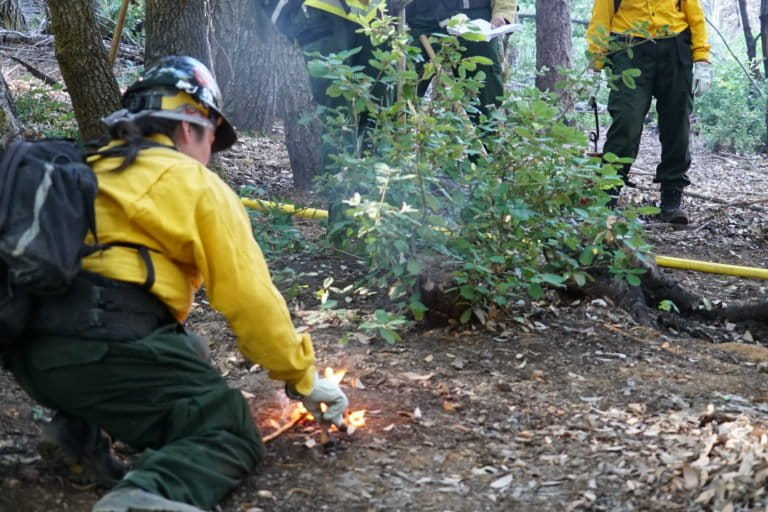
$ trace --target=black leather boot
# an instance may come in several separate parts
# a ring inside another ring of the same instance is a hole
[[[688,224],[689,220],[687,215],[681,207],[682,191],[677,189],[667,189],[661,188],[661,201],[659,218],[660,222],[664,222],[683,225]]]
[[[81,420],[58,413],[51,422],[43,426],[37,448],[40,455],[50,468],[63,468],[68,479],[79,484],[90,484],[94,483],[107,487],[113,486],[121,479],[128,469],[128,465],[114,454],[110,437],[96,426]]]

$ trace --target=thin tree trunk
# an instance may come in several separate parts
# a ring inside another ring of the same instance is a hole
[[[0,72],[0,146],[5,147],[12,141],[20,136],[20,127],[17,119],[12,96],[3,75]]]
[[[224,111],[232,123],[241,130],[264,132],[271,130],[276,119],[280,97],[278,89],[284,65],[280,60],[279,46],[289,44],[278,33],[252,0],[214,0],[214,26],[212,45],[217,80],[221,88],[224,101]]]
[[[763,63],[764,71],[764,75],[768,78],[768,0],[761,0],[760,17],[760,27]]]
[[[11,30],[20,31],[26,30],[26,21],[20,0],[0,0],[0,24],[4,28]]]
[[[764,76],[768,77],[768,0],[761,0],[760,16],[761,38],[762,52],[764,71]],[[766,102],[765,117],[765,122],[767,129],[768,127],[768,101]],[[767,131],[765,146],[765,152],[768,153],[768,129]]]
[[[280,48],[280,61],[284,64],[282,68],[282,110],[286,143],[291,164],[294,186],[298,189],[310,189],[314,177],[322,167],[322,123],[314,113],[316,107],[311,92],[305,62],[299,50],[291,45],[283,44]],[[306,123],[301,121],[308,118]]]
[[[146,44],[145,51],[145,66],[150,65],[159,57],[170,55],[182,55],[195,57],[213,71],[210,40],[211,24],[211,5],[210,0],[146,0],[145,13]]]
[[[759,71],[757,59],[756,41],[752,34],[747,7],[747,0],[738,0],[739,9],[746,46],[750,69],[754,75],[759,76]]]
[[[572,68],[572,27],[570,18],[571,0],[536,0],[536,69],[540,71],[546,68],[544,72],[536,76],[536,87],[542,90],[555,91],[559,78],[557,70],[559,66],[566,68]]]
[[[120,91],[108,59],[107,51],[99,35],[93,10],[91,0],[49,0],[47,3],[50,9],[52,28],[55,38],[55,53],[65,83],[70,95],[75,116],[82,136],[84,140],[100,137],[105,132],[100,119],[119,108]]]

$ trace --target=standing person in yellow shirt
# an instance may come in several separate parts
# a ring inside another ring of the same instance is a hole
[[[116,476],[108,444],[83,446],[101,430],[137,449],[145,450],[135,465],[93,508],[94,512],[162,511],[198,512],[211,509],[254,468],[263,456],[263,444],[240,390],[231,389],[207,359],[207,346],[181,326],[189,313],[195,293],[204,283],[210,304],[227,318],[236,336],[238,348],[247,359],[264,367],[271,378],[286,382],[286,391],[326,421],[340,424],[348,401],[337,384],[317,376],[312,342],[307,334],[296,334],[286,304],[274,285],[240,199],[218,176],[205,167],[212,153],[228,148],[236,141],[236,132],[221,112],[220,90],[207,68],[191,57],[160,58],[123,96],[123,109],[105,119],[112,140],[89,160],[98,179],[99,191],[95,204],[98,242],[106,248],[83,259],[83,269],[65,295],[42,296],[29,332],[5,354],[8,366],[21,386],[38,402],[56,411],[59,436],[51,435],[48,443],[59,443],[59,454],[93,472]],[[320,403],[328,405],[321,414]]]
[[[417,45],[421,35],[428,35],[436,33],[445,33],[448,19],[458,14],[464,14],[470,19],[488,19],[494,28],[515,21],[517,10],[517,0],[415,0],[407,6],[407,22]],[[483,112],[491,105],[499,106],[504,87],[498,37],[488,42],[461,40],[461,44],[465,49],[463,57],[481,56],[488,58],[493,64],[477,66],[477,70],[485,72],[485,81],[479,93],[479,107]],[[419,89],[420,96],[425,93],[429,84],[421,83]],[[424,58],[429,59],[425,51]]]
[[[605,66],[610,67],[614,76],[634,67],[642,72],[635,80],[635,88],[630,88],[619,79],[609,96],[608,109],[612,119],[603,150],[621,157],[635,158],[639,151],[644,119],[650,107],[651,99],[655,97],[657,102],[659,136],[662,148],[661,161],[656,170],[655,182],[660,184],[661,202],[660,221],[686,225],[689,219],[681,205],[683,189],[690,184],[687,172],[691,163],[689,147],[691,114],[694,94],[700,95],[710,88],[712,79],[710,53],[703,10],[699,0],[594,0],[592,15],[587,33],[588,44],[593,69],[598,70]],[[631,52],[627,48],[608,54],[608,38],[631,47]],[[620,171],[626,182],[631,167],[628,163]],[[620,192],[619,188],[609,192],[614,197],[610,204],[615,205]]]

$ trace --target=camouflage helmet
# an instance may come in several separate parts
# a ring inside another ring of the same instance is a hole
[[[234,128],[221,111],[222,103],[221,92],[213,76],[206,66],[196,59],[188,56],[167,56],[159,59],[143,73],[143,77],[128,88],[122,98],[122,106],[130,113],[149,112],[150,116],[208,124],[205,120],[211,123],[215,129],[215,140],[212,146],[212,151],[217,152],[228,148],[236,142],[237,138]],[[197,105],[190,105],[190,98]]]

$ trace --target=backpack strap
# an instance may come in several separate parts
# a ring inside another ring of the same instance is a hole
[[[143,245],[127,242],[112,242],[107,244],[104,244],[105,248],[114,247],[122,247],[136,249],[143,261],[147,270],[147,276],[142,286],[149,291],[155,283],[155,270],[149,253],[150,249]]]

